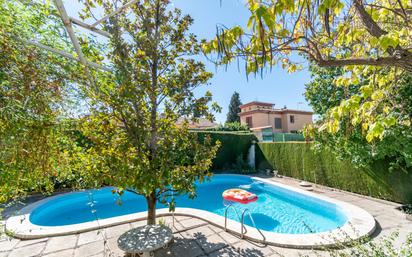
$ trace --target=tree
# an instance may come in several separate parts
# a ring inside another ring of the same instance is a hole
[[[240,122],[240,118],[238,115],[239,112],[240,114],[240,105],[242,105],[242,103],[240,99],[239,93],[235,92],[234,92],[231,98],[228,111],[226,123]]]
[[[103,28],[110,34],[108,59],[112,65],[113,73],[97,74],[96,85],[88,87],[90,97],[94,103],[90,116],[84,118],[84,124],[81,130],[91,141],[92,147],[88,150],[89,168],[90,172],[95,172],[100,184],[109,184],[117,187],[120,194],[125,189],[145,196],[148,206],[148,224],[155,224],[156,206],[157,201],[169,203],[170,209],[174,209],[174,199],[170,196],[188,193],[191,198],[195,196],[195,181],[202,181],[210,175],[208,171],[217,150],[218,145],[213,146],[209,138],[200,143],[195,133],[190,133],[185,125],[176,127],[176,121],[181,117],[205,116],[212,120],[213,117],[208,106],[211,100],[211,95],[208,91],[204,97],[196,98],[192,91],[209,80],[213,74],[206,72],[204,64],[189,57],[198,54],[201,48],[195,35],[187,32],[193,20],[189,15],[182,16],[180,10],[169,7],[169,0],[147,0],[137,2],[130,6],[131,13],[122,12],[112,17],[103,24]],[[117,1],[85,1],[84,19],[93,17],[93,7],[98,6],[107,14],[116,9]]]
[[[383,66],[397,67],[412,72],[412,54],[410,47],[412,36],[410,20],[412,16],[412,2],[405,0],[383,0],[367,2],[362,0],[354,0],[347,2],[336,0],[325,0],[321,1],[303,0],[296,1],[248,0],[247,5],[251,15],[248,22],[248,31],[244,31],[239,25],[230,29],[220,28],[218,32],[218,37],[205,47],[205,51],[218,50],[224,55],[222,61],[227,62],[239,55],[246,58],[249,71],[254,71],[266,64],[272,65],[276,62],[281,61],[292,70],[297,68],[284,59],[293,52],[301,53],[321,67],[339,67],[352,65]]]
[[[334,84],[334,80],[343,75],[344,71],[341,67],[331,68],[321,68],[315,64],[309,65],[309,70],[311,74],[311,81],[305,85],[305,92],[304,94],[306,99],[310,104],[315,114],[321,115],[321,118],[326,118],[329,110],[334,107],[339,106],[340,102],[350,97],[359,92],[360,85],[350,85],[347,87],[336,87]]]
[[[382,160],[391,164],[392,168],[407,171],[412,169],[412,145],[410,139],[412,135],[411,131],[408,127],[401,123],[395,124],[387,129],[380,140],[369,144],[364,135],[366,131],[358,124],[352,124],[348,116],[339,123],[339,129],[336,133],[331,133],[327,130],[322,128],[325,119],[329,118],[327,114],[333,109],[340,106],[340,102],[345,99],[358,96],[363,87],[370,82],[363,80],[362,85],[351,85],[347,87],[334,87],[331,82],[342,74],[342,69],[338,68],[330,69],[320,67],[313,65],[309,68],[312,73],[312,80],[306,86],[306,90],[305,94],[306,98],[316,113],[320,114],[321,118],[315,126],[312,136],[318,144],[331,150],[338,156],[345,159],[349,158],[355,165],[367,167],[378,161]],[[393,97],[384,99],[378,108],[383,108],[389,103],[395,106],[394,111],[391,115],[397,120],[404,120],[412,118],[412,81],[411,76],[405,76],[398,82],[398,89]]]
[[[219,28],[215,39],[204,44],[203,49],[206,54],[218,52],[218,63],[223,64],[231,62],[237,57],[245,60],[247,73],[261,71],[264,67],[279,64],[290,72],[300,69],[301,65],[291,57],[293,53],[301,54],[320,67],[341,67],[344,73],[332,82],[338,87],[347,87],[351,85],[359,85],[361,77],[368,82],[359,93],[341,101],[341,104],[328,112],[328,119],[324,119],[326,129],[333,134],[339,130],[339,123],[349,117],[350,122],[361,126],[365,132],[364,136],[369,144],[381,139],[386,131],[396,124],[402,124],[410,128],[411,121],[400,116],[395,121],[392,114],[398,110],[387,99],[393,100],[399,81],[405,74],[412,72],[412,25],[410,21],[412,17],[412,2],[405,0],[377,0],[373,1],[353,0],[345,2],[340,0],[323,0],[319,1],[305,0],[294,1],[248,0],[247,5],[250,11],[247,31],[238,25],[232,28]]]
[[[87,180],[80,174],[81,169],[77,169],[77,158],[73,156],[80,150],[76,145],[73,138],[65,132],[73,128],[72,123],[68,122],[66,108],[70,103],[69,101],[74,82],[80,83],[84,82],[84,75],[77,63],[27,44],[27,41],[36,38],[38,42],[60,49],[70,50],[69,46],[65,40],[60,20],[50,15],[56,12],[51,6],[41,1],[31,1],[27,5],[19,1],[10,1],[0,0],[0,77],[0,203],[23,196],[29,192],[51,192],[59,186],[84,187]]]

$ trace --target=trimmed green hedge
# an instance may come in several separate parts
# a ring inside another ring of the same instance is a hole
[[[223,170],[230,169],[236,162],[236,158],[240,155],[242,155],[244,160],[246,160],[247,153],[253,140],[257,140],[254,134],[250,133],[245,133],[217,131],[195,131],[199,136],[201,140],[207,135],[209,135],[214,143],[218,140],[221,142],[221,146],[218,151],[216,157],[213,161],[212,170]]]
[[[259,143],[257,149],[256,157],[258,166],[262,168],[270,167],[275,168],[283,175],[295,178],[309,181],[327,186],[357,193],[370,196],[403,203],[412,203],[412,171],[407,172],[399,171],[389,171],[388,163],[383,161],[376,163],[368,168],[361,169],[357,168],[349,161],[339,160],[329,151],[324,150],[314,151],[311,146],[311,144],[295,142],[289,143]]]

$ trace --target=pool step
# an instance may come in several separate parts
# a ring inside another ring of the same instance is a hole
[[[247,208],[243,210],[241,217],[241,220],[239,214],[234,206],[230,203],[226,206],[225,213],[225,231],[227,231],[227,216],[228,210],[232,207],[235,212],[237,216],[241,221],[241,230],[240,234],[242,239],[244,238],[244,236],[247,232],[246,226],[244,224],[244,218],[247,213],[249,217],[252,222],[254,228],[260,233],[263,238],[263,243],[267,242],[266,241],[266,239],[264,235],[259,228],[258,229],[253,218],[250,212]]]

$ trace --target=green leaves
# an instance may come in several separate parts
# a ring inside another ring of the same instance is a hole
[[[87,153],[88,164],[98,171],[98,182],[124,188],[133,188],[137,193],[145,196],[150,204],[149,213],[153,213],[157,199],[174,208],[169,196],[172,191],[174,195],[186,193],[193,197],[196,179],[203,180],[209,175],[208,170],[219,146],[212,144],[209,139],[201,142],[188,129],[189,123],[201,117],[213,120],[211,109],[219,108],[212,102],[212,96],[210,91],[199,97],[194,94],[195,89],[207,83],[213,74],[206,71],[203,63],[189,57],[199,53],[201,47],[195,35],[189,33],[189,27],[193,21],[190,16],[182,16],[180,10],[170,8],[169,1],[163,0],[157,1],[151,0],[137,3],[131,7],[131,14],[119,13],[104,24],[104,29],[111,34],[108,60],[113,64],[114,74],[98,75],[97,80],[98,88],[90,87],[88,95],[94,104],[90,116],[83,119],[82,133],[93,142]],[[234,27],[221,38],[229,44],[234,43],[244,33],[240,27]],[[113,4],[102,4],[97,1],[89,1],[108,13],[112,12]],[[220,45],[215,40],[202,46],[203,52],[209,52]],[[154,223],[154,217],[150,216],[149,221]]]
[[[386,50],[390,47],[394,48],[399,45],[399,39],[394,37],[392,36],[394,35],[387,34],[389,35],[385,35],[379,38],[379,42],[381,47],[385,50]]]
[[[391,163],[394,168],[404,170],[410,169],[412,157],[411,128],[411,110],[408,106],[412,105],[411,99],[412,93],[410,89],[412,84],[410,76],[403,74],[396,74],[393,70],[355,69],[351,70],[363,74],[359,76],[359,85],[346,84],[338,87],[334,86],[332,81],[343,83],[348,77],[339,79],[344,73],[346,69],[339,69],[337,73],[335,69],[322,69],[312,65],[313,80],[306,86],[306,96],[316,112],[320,114],[322,118],[312,131],[316,140],[333,149],[340,156],[347,156],[359,165],[367,165],[377,160],[384,160]],[[397,84],[397,91],[391,87],[391,81]]]
[[[69,187],[86,187],[88,179],[79,167],[79,155],[82,150],[75,142],[75,136],[70,133],[75,124],[67,118],[70,109],[78,99],[74,96],[77,89],[74,84],[84,82],[83,70],[77,63],[26,44],[22,39],[27,40],[35,39],[54,48],[70,51],[70,47],[62,36],[62,23],[51,14],[53,10],[48,1],[30,1],[30,4],[20,1],[10,1],[0,0],[0,52],[0,177],[0,203],[17,198],[33,191],[48,193],[58,188]]]

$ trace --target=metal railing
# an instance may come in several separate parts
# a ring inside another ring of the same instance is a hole
[[[227,205],[225,211],[225,231],[227,231],[227,214],[229,209],[232,208],[235,212],[238,218],[241,222],[241,231],[240,235],[243,240],[244,236],[247,232],[246,226],[244,224],[244,218],[246,213],[247,213],[251,221],[254,228],[256,228],[262,237],[264,243],[266,240],[266,239],[264,235],[261,231],[256,225],[254,220],[250,212],[247,208],[243,210],[241,217],[240,217],[238,212],[234,206],[230,203],[228,204]]]

